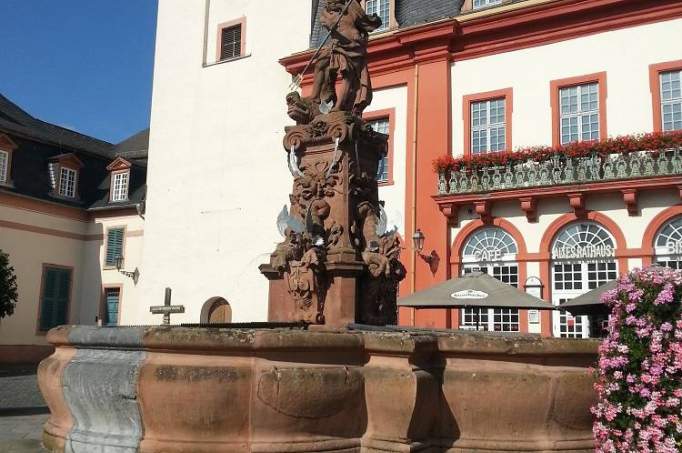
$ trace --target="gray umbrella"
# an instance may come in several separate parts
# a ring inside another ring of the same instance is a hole
[[[599,287],[561,304],[560,309],[567,311],[573,316],[588,315],[607,315],[609,312],[609,308],[601,302],[601,296],[606,292],[615,288],[617,284],[617,280],[613,280]]]
[[[535,297],[482,272],[473,272],[464,276],[446,281],[425,290],[419,291],[398,300],[398,306],[418,308],[466,308],[470,307],[493,308],[514,308],[543,310],[550,310],[555,309],[550,303]]]

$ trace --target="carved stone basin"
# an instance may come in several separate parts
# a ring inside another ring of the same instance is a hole
[[[589,340],[567,340],[457,332],[415,332],[262,330],[164,327],[105,328],[64,326],[51,330],[47,337],[57,351],[39,365],[39,385],[52,413],[44,428],[44,445],[53,452],[392,452],[593,451],[589,406],[593,403],[592,378],[587,368],[596,361],[597,342]]]

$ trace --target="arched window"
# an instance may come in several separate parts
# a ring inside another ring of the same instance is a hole
[[[655,260],[657,264],[675,269],[682,269],[682,216],[672,219],[664,224],[655,237],[654,244]]]
[[[518,286],[518,265],[515,261],[518,250],[516,242],[510,234],[501,228],[497,227],[487,227],[478,230],[469,237],[462,250],[462,260],[464,273],[468,273],[475,269],[479,269],[512,286]]]
[[[468,238],[463,247],[461,260],[463,264],[463,270],[465,274],[478,270],[485,272],[505,283],[517,287],[519,278],[518,263],[515,262],[518,251],[516,242],[512,236],[500,227],[485,227],[476,231]],[[519,316],[518,309],[482,309],[466,308],[461,311],[461,327],[465,329],[477,329],[491,331],[505,331],[514,332],[519,331]]]
[[[232,323],[232,313],[230,305],[227,300],[221,297],[212,297],[206,301],[202,307],[200,318],[200,322],[203,324],[217,324]]]
[[[615,259],[615,241],[609,232],[602,226],[593,222],[580,222],[568,225],[557,234],[552,247],[552,264],[553,304],[558,305],[617,278],[617,265]],[[555,336],[563,337],[584,338],[589,336],[589,328],[587,316],[573,317],[566,313],[562,312],[555,315],[554,324],[554,330]]]

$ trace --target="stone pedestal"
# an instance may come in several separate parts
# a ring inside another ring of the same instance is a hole
[[[261,265],[260,270],[270,281],[269,320],[322,324],[334,328],[357,322],[385,324],[395,320],[395,290],[391,301],[391,291],[384,290],[386,286],[396,287],[405,270],[396,259],[400,248],[396,246],[397,234],[387,233],[382,218],[383,207],[379,199],[376,177],[379,162],[386,153],[387,136],[373,131],[358,117],[346,112],[334,112],[317,116],[311,123],[287,127],[284,142],[289,168],[294,178],[290,201],[290,212],[281,214],[278,223],[285,239],[271,256],[270,264]]]

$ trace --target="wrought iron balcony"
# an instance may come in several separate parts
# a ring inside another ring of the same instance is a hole
[[[433,197],[451,224],[457,224],[459,207],[473,204],[475,213],[485,220],[490,219],[493,201],[518,200],[529,221],[537,221],[537,201],[542,198],[567,197],[571,208],[578,214],[585,212],[585,195],[608,192],[620,193],[630,215],[639,215],[638,194],[640,190],[675,188],[682,198],[682,147],[675,147],[649,151],[636,151],[628,153],[592,153],[587,156],[575,157],[560,152],[552,154],[543,159],[515,160],[513,155],[505,165],[467,163],[458,169],[439,170],[437,194]]]
[[[571,157],[564,155],[555,155],[547,160],[539,162],[529,160],[525,162],[505,165],[474,167],[439,173],[438,195],[482,193],[505,190],[579,184],[676,175],[682,175],[682,148],[661,150],[655,153],[647,151],[636,152],[625,155],[620,153],[612,154],[603,157],[595,155],[588,157]]]

